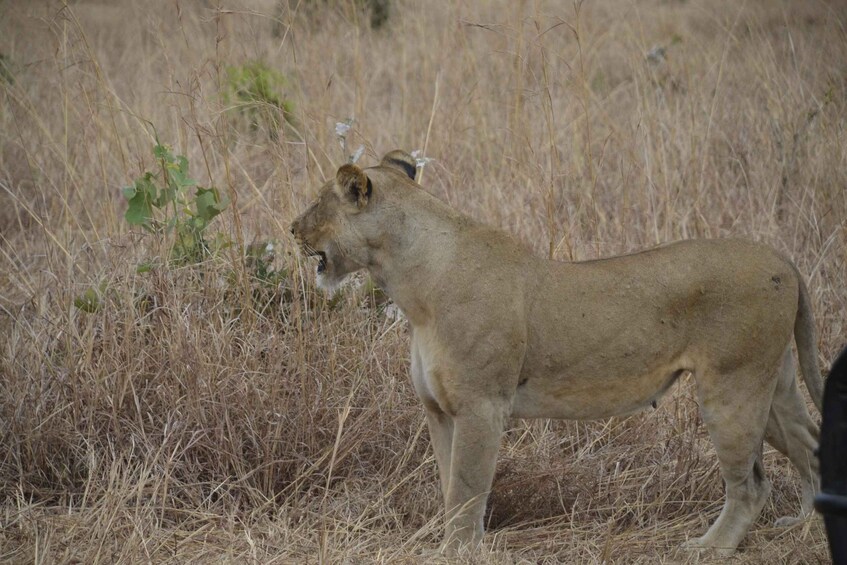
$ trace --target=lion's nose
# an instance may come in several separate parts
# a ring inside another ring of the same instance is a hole
[[[290,228],[290,232],[292,235],[292,236],[296,235],[295,224],[292,224]]]

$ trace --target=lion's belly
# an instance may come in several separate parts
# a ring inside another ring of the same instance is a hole
[[[577,376],[571,375],[551,375],[539,378],[531,378],[517,388],[512,405],[512,416],[524,418],[584,419],[596,419],[630,414],[649,407],[657,401],[687,368],[684,362],[678,360],[672,363],[663,364],[643,374],[631,375],[610,374]]]

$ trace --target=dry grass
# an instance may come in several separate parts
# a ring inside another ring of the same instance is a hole
[[[687,237],[741,236],[769,242],[792,257],[809,280],[817,317],[823,368],[844,342],[847,187],[847,13],[842,2],[601,1],[581,5],[554,1],[398,2],[386,28],[374,31],[346,0],[298,16],[269,2],[30,2],[0,2],[0,49],[14,82],[0,76],[0,527],[0,559],[15,562],[108,562],[409,563],[431,561],[440,526],[437,477],[422,413],[407,379],[407,330],[357,289],[332,305],[313,291],[313,265],[296,254],[286,228],[320,183],[343,159],[332,129],[336,121],[356,117],[350,145],[366,145],[366,164],[391,148],[423,148],[436,160],[426,169],[425,188],[470,215],[512,231],[538,253],[579,260]],[[649,414],[592,423],[515,421],[503,441],[482,562],[697,562],[675,548],[688,537],[700,534],[720,510],[722,481],[687,382]],[[212,228],[239,242],[277,240],[277,264],[291,273],[280,289],[252,280],[236,246],[196,267],[167,265],[137,274],[136,265],[166,252],[167,244],[127,226],[119,187],[153,167],[151,123],[161,139],[189,158],[195,178],[226,191],[235,202]],[[775,517],[798,510],[799,486],[787,460],[770,450],[765,458],[775,492],[736,559],[747,562],[826,562],[828,557],[819,519],[782,531],[769,526]],[[219,95],[229,66],[260,58],[284,74],[296,121],[275,139],[240,124]],[[88,314],[72,306],[76,295],[103,284],[100,310]],[[665,59],[650,63],[645,54],[660,44]]]

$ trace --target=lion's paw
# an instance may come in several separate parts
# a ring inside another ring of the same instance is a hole
[[[685,550],[698,550],[704,548],[700,538],[696,538],[685,541],[687,542],[682,543],[680,547]]]
[[[699,552],[705,556],[709,555],[719,557],[730,557],[735,554],[735,548],[715,547],[713,546],[701,538],[695,538],[685,542],[680,546],[682,550],[690,552]]]

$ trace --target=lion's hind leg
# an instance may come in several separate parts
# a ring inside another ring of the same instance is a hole
[[[784,355],[769,415],[765,436],[766,441],[780,452],[787,456],[801,476],[801,512],[799,516],[785,516],[776,521],[776,526],[790,526],[803,520],[813,511],[813,499],[820,487],[818,458],[813,454],[818,444],[819,429],[812,419],[797,384],[796,369],[792,352],[789,346]]]
[[[701,412],[717,454],[726,489],[726,499],[719,517],[703,536],[687,543],[687,548],[708,548],[723,556],[732,554],[760,513],[770,492],[770,484],[765,475],[762,463],[762,447],[775,381],[771,378],[763,378],[761,368],[748,366],[734,369],[731,373],[695,372]]]

